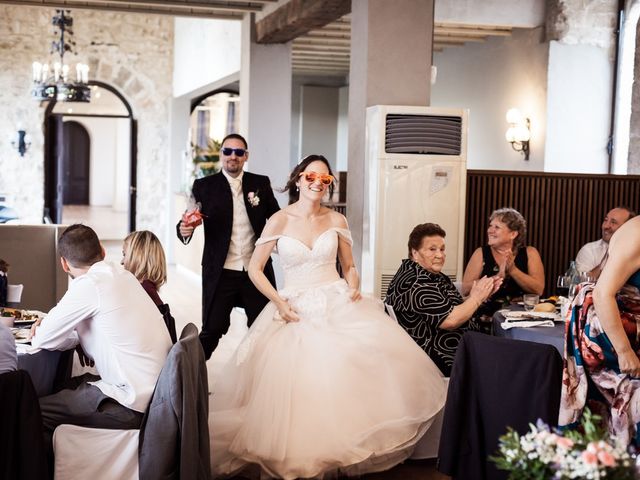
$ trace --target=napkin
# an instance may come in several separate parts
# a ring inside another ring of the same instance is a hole
[[[536,312],[503,310],[499,312],[505,317],[505,321],[501,323],[501,327],[505,330],[516,327],[522,328],[535,327],[554,327],[554,321],[560,320],[560,318],[557,314],[550,312]]]
[[[500,324],[503,330],[507,330],[516,327],[520,328],[537,327],[554,327],[554,320],[543,320],[521,321],[510,321],[506,320]]]

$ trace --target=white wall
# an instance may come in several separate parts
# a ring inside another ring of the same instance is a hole
[[[129,170],[130,162],[130,119],[115,119],[116,127],[116,143],[115,182],[113,196],[113,210],[120,212],[127,212],[129,207],[129,194],[130,174]]]
[[[545,0],[436,0],[434,11],[434,21],[439,22],[445,22],[463,24],[495,25],[500,26],[504,25],[527,28],[537,27],[545,23]]]
[[[114,119],[108,118],[70,117],[64,121],[76,121],[86,128],[90,137],[90,171],[89,194],[89,204],[93,206],[112,206],[113,194],[115,186],[114,166],[116,162],[116,153],[115,146],[117,142],[117,136]]]
[[[233,20],[226,20],[191,18],[183,18],[177,17],[175,21],[173,91],[174,97],[181,96],[202,86],[216,81],[223,77],[231,75],[240,70],[241,46],[241,22]]]
[[[346,171],[348,166],[348,100],[349,86],[339,88],[338,110],[338,114],[336,148],[336,171]]]
[[[75,121],[81,124],[87,129],[90,139],[90,169],[89,192],[89,204],[93,206],[110,206],[119,211],[127,211],[128,207],[129,163],[129,120],[118,118],[84,117],[65,117],[65,121]]]
[[[441,52],[434,52],[434,64],[437,68],[437,80],[431,91],[431,106],[469,108],[468,168],[475,169],[519,170],[544,171],[544,149],[546,133],[546,89],[548,44],[543,41],[543,28],[532,29],[515,29],[511,37],[493,37],[482,43],[468,43],[461,47],[446,48]],[[517,107],[530,118],[532,135],[530,160],[526,162],[521,154],[514,151],[505,139],[505,133],[508,126],[505,119],[507,109]]]
[[[549,56],[548,88],[547,109],[548,133],[545,154],[545,171],[556,172],[587,173],[608,173],[608,155],[606,150],[610,127],[612,84],[612,61],[608,53],[608,49],[589,45],[568,45],[552,41]]]
[[[301,106],[300,129],[301,133],[300,152],[301,158],[311,154],[317,154],[324,155],[329,161],[334,170],[336,163],[337,130],[339,95],[339,89],[334,87],[302,86],[301,91]]]

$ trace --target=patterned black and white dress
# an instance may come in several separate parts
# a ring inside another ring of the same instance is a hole
[[[455,307],[463,302],[462,297],[449,278],[441,273],[431,273],[412,260],[405,259],[389,285],[385,302],[392,306],[400,324],[414,340],[431,358],[445,376],[449,376],[457,348],[461,338],[466,330],[477,330],[477,325],[471,321],[454,330],[447,330],[439,328],[440,324],[444,321]]]

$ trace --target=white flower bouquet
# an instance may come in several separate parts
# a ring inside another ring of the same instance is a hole
[[[624,480],[638,478],[633,456],[628,452],[627,445],[621,443],[614,437],[610,437],[597,425],[601,418],[585,409],[579,429],[561,432],[557,431],[553,432],[547,425],[540,421],[535,425],[530,425],[530,431],[522,436],[509,427],[507,434],[500,437],[498,454],[490,458],[498,468],[509,472],[509,480],[578,479],[607,479]]]

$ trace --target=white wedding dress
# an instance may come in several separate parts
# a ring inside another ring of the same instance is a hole
[[[212,469],[215,475],[230,475],[252,464],[253,474],[284,479],[317,478],[339,474],[354,475],[388,469],[407,458],[444,404],[445,388],[442,375],[430,359],[402,328],[383,312],[380,302],[369,299],[352,302],[348,295],[348,286],[335,269],[338,235],[352,241],[348,229],[331,228],[319,236],[311,249],[295,238],[282,235],[259,239],[260,244],[277,238],[277,249],[285,275],[285,287],[280,292],[300,316],[300,322],[286,323],[278,318],[276,306],[271,302],[265,307],[215,381],[209,422],[212,448]]]

